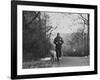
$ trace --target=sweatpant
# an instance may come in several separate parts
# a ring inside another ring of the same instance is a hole
[[[59,57],[61,57],[61,49],[56,49],[56,54],[58,62],[59,61]]]

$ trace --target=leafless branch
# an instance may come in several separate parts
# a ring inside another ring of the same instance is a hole
[[[26,24],[28,25],[32,23],[40,14],[40,12],[39,12],[37,13],[36,13],[32,20],[28,23]]]

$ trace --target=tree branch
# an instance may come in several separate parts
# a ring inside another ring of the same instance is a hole
[[[39,12],[37,13],[36,13],[35,17],[28,23],[26,24],[29,25],[30,24],[39,16],[40,12]]]

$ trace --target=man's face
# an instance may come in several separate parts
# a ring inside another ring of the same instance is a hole
[[[57,36],[60,36],[60,34],[57,34]]]

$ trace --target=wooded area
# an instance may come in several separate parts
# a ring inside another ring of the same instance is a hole
[[[37,11],[23,11],[23,61],[37,60],[41,58],[50,56],[50,50],[53,49],[54,49],[54,46],[52,42],[51,44],[51,37],[53,34],[52,32],[56,30],[59,26],[48,25],[49,20],[50,16],[45,12]],[[89,55],[89,13],[88,15],[87,13],[85,18],[83,13],[82,15],[81,13],[76,15],[78,17],[73,20],[73,21],[75,20],[76,21],[77,19],[77,24],[78,24],[84,25],[82,26],[84,27],[77,29],[77,32],[70,33],[70,37],[64,36],[64,41],[65,49],[63,46],[63,52],[65,56],[85,56]],[[67,13],[62,15],[64,15],[64,16],[68,15],[72,16],[73,14],[73,13],[71,14]],[[67,50],[65,50],[67,45],[71,47]],[[79,23],[78,22],[78,20],[80,20],[82,21],[79,21]],[[63,33],[62,36],[63,38]]]
[[[24,60],[33,60],[31,59],[37,60],[37,59],[45,57],[49,55],[48,52],[49,54],[49,49],[50,49],[52,45],[50,43],[49,38],[46,34],[47,31],[50,31],[46,29],[46,22],[47,16],[46,16],[43,18],[41,18],[41,12],[37,11],[23,11],[23,56]]]

